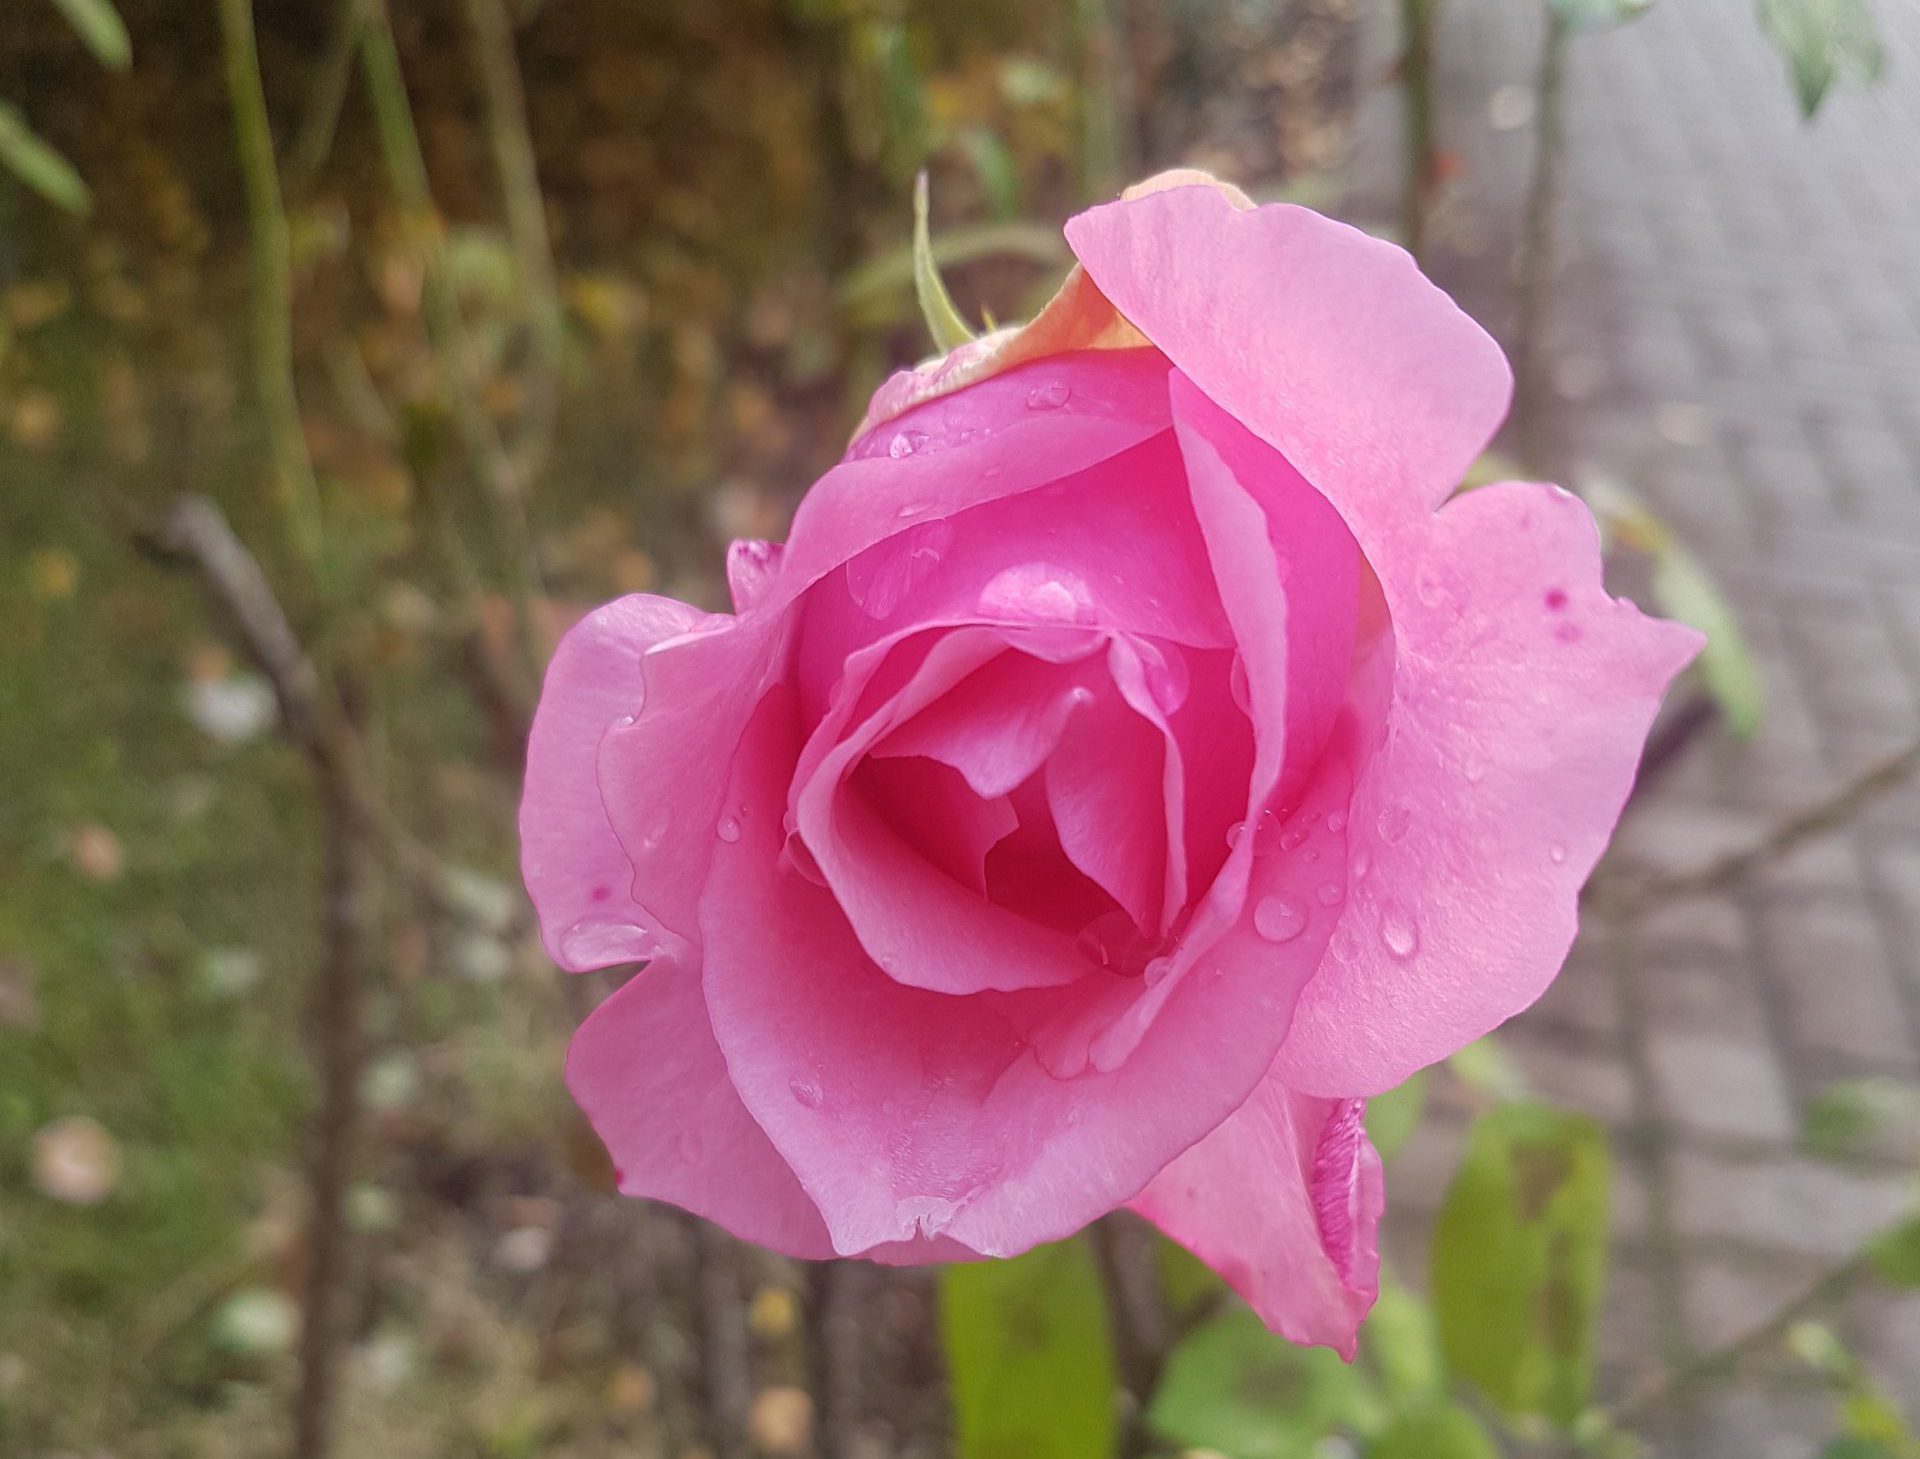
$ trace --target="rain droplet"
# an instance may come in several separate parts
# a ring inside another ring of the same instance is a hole
[[[1404,908],[1394,903],[1388,903],[1381,908],[1380,934],[1382,941],[1390,954],[1399,959],[1412,957],[1418,946],[1417,929],[1411,916]]]
[[[1568,855],[1567,848],[1563,845],[1555,843],[1550,846],[1549,851],[1550,860],[1557,865],[1565,863]]]
[[[1146,986],[1153,987],[1163,981],[1172,969],[1172,959],[1158,956],[1147,963],[1143,972],[1143,980]]]
[[[1380,812],[1377,823],[1378,834],[1383,841],[1393,844],[1402,840],[1411,828],[1412,812],[1406,805],[1397,803],[1388,806]]]
[[[1254,908],[1254,928],[1258,935],[1271,942],[1280,943],[1288,942],[1301,934],[1307,922],[1306,910],[1295,899],[1285,894],[1274,894],[1262,898]]]
[[[897,511],[896,516],[901,519],[908,519],[919,515],[927,509],[923,503],[912,502],[902,505]]]
[[[822,1102],[823,1093],[818,1081],[808,1077],[795,1075],[789,1082],[789,1088],[795,1100],[801,1105],[810,1109],[818,1109]]]
[[[738,842],[741,835],[741,826],[738,818],[732,815],[722,816],[717,827],[717,833],[720,840],[730,844]]]
[[[620,716],[614,723],[616,727],[624,728],[633,725],[636,721],[636,716],[629,714]]]
[[[1316,891],[1316,898],[1322,906],[1331,907],[1337,906],[1344,898],[1344,890],[1338,882],[1327,882]]]
[[[1300,846],[1311,833],[1311,828],[1304,823],[1297,823],[1288,827],[1280,836],[1279,844],[1282,851],[1291,851]]]
[[[1236,706],[1245,714],[1251,715],[1250,687],[1244,658],[1236,652],[1231,663],[1229,681],[1231,695]]]
[[[1229,848],[1236,847],[1245,831],[1245,821],[1236,821],[1227,828],[1226,835],[1226,841]]]
[[[912,455],[924,445],[928,438],[925,432],[908,430],[896,433],[889,443],[888,454],[893,459],[902,459]]]
[[[1331,833],[1337,834],[1344,831],[1348,823],[1348,817],[1344,811],[1335,811],[1328,814],[1325,821],[1326,829]]]
[[[1027,404],[1030,409],[1039,410],[1051,410],[1060,408],[1070,399],[1071,387],[1064,381],[1055,380],[1047,382],[1037,387],[1028,395]]]

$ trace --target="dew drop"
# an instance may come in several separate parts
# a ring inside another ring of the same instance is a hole
[[[1382,941],[1390,954],[1399,959],[1412,957],[1418,946],[1417,929],[1411,916],[1404,908],[1395,903],[1389,903],[1381,908],[1380,934]]]
[[[1397,803],[1388,806],[1380,812],[1377,823],[1378,834],[1382,840],[1389,844],[1397,843],[1403,839],[1411,828],[1412,812],[1406,805]]]
[[[1300,846],[1311,833],[1311,828],[1302,822],[1290,826],[1281,834],[1279,844],[1282,851],[1291,851]]]
[[[730,844],[737,843],[741,835],[741,826],[738,818],[732,815],[727,815],[722,817],[717,826],[717,834],[720,840]]]
[[[1237,846],[1245,830],[1245,821],[1236,821],[1227,828],[1226,835],[1226,843],[1230,849]]]
[[[1335,811],[1328,814],[1325,821],[1326,829],[1331,833],[1337,834],[1345,830],[1349,819],[1344,811]]]
[[[1039,385],[1028,395],[1027,404],[1031,410],[1055,410],[1066,404],[1071,395],[1071,387],[1064,381],[1055,380]]]
[[[1143,981],[1147,987],[1156,986],[1165,979],[1172,969],[1172,959],[1165,957],[1157,957],[1148,962],[1143,971]]]
[[[1556,865],[1564,864],[1568,855],[1567,847],[1558,843],[1554,843],[1549,848],[1549,858]]]
[[[907,430],[896,433],[889,442],[888,453],[892,459],[903,459],[912,455],[924,445],[928,438],[924,432]]]
[[[636,716],[629,714],[620,716],[614,723],[616,727],[623,728],[631,726],[636,722]]]
[[[1316,891],[1316,899],[1322,906],[1331,907],[1339,905],[1344,898],[1344,890],[1338,882],[1327,882]]]
[[[1254,926],[1256,933],[1267,941],[1278,943],[1288,942],[1300,935],[1306,925],[1307,913],[1297,900],[1285,894],[1273,894],[1262,898],[1254,908]]]
[[[1235,704],[1244,714],[1251,715],[1250,687],[1246,665],[1243,657],[1236,651],[1231,662],[1229,681],[1231,695]]]
[[[926,510],[925,504],[914,502],[901,505],[896,514],[898,519],[909,519],[917,516]]]
[[[797,1075],[790,1079],[789,1088],[795,1100],[804,1107],[811,1109],[819,1108],[823,1099],[823,1093],[818,1081],[808,1077]]]

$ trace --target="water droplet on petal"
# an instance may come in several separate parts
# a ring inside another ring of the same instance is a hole
[[[1254,927],[1257,934],[1270,942],[1283,943],[1298,937],[1305,928],[1307,917],[1306,911],[1297,900],[1285,894],[1274,894],[1261,898],[1254,910]]]
[[[1236,821],[1229,826],[1226,832],[1226,842],[1230,849],[1237,846],[1245,830],[1245,821]]]
[[[1557,865],[1564,864],[1568,855],[1567,848],[1563,845],[1556,843],[1550,846],[1549,855],[1552,862]]]
[[[636,721],[636,716],[629,714],[620,716],[614,723],[615,727],[622,728],[632,726]]]
[[[1173,968],[1172,959],[1165,957],[1157,957],[1147,963],[1143,972],[1143,980],[1146,986],[1153,987],[1163,981]]]
[[[730,844],[739,842],[741,834],[741,826],[738,818],[732,815],[727,815],[722,817],[717,826],[717,834],[720,840]]]
[[[1390,954],[1399,959],[1410,958],[1418,947],[1418,932],[1411,915],[1401,905],[1389,902],[1381,908],[1380,934],[1382,941]]]
[[[1245,714],[1251,715],[1250,687],[1244,658],[1236,652],[1231,663],[1229,681],[1232,698],[1237,707]]]
[[[796,1075],[789,1081],[789,1088],[795,1100],[804,1107],[811,1109],[818,1109],[823,1100],[823,1092],[817,1080],[809,1077]]]
[[[1027,404],[1030,409],[1041,410],[1053,410],[1064,406],[1071,396],[1071,388],[1065,381],[1055,380],[1037,386],[1028,396]]]
[[[1331,833],[1337,834],[1345,830],[1348,823],[1347,814],[1343,811],[1335,811],[1328,814],[1325,821],[1326,829]]]
[[[1316,899],[1322,906],[1331,907],[1339,905],[1344,898],[1344,890],[1338,882],[1329,882],[1322,885],[1316,892]]]
[[[1410,829],[1413,819],[1411,810],[1405,805],[1397,803],[1388,806],[1380,812],[1377,823],[1378,834],[1382,840],[1390,844],[1397,843],[1403,839]]]
[[[1279,841],[1280,848],[1284,851],[1294,850],[1307,840],[1311,832],[1311,827],[1304,823],[1295,823],[1282,832]]]
[[[912,455],[924,445],[928,438],[925,432],[907,430],[896,433],[889,442],[888,453],[892,459],[902,459]]]

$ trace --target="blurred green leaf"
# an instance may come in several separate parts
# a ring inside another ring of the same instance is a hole
[[[1233,1459],[1310,1459],[1322,1438],[1341,1430],[1373,1428],[1380,1420],[1379,1404],[1362,1374],[1328,1349],[1295,1347],[1267,1330],[1252,1310],[1237,1305],[1192,1333],[1174,1350],[1148,1412],[1151,1426],[1178,1446],[1216,1451]]]
[[[1870,1255],[1877,1273],[1884,1279],[1898,1286],[1920,1288],[1920,1214],[1908,1218],[1875,1239],[1870,1250]]]
[[[1363,1451],[1366,1459],[1500,1459],[1501,1451],[1479,1422],[1462,1407],[1443,1402],[1419,1407],[1398,1417],[1391,1426]]]
[[[1390,1159],[1405,1145],[1417,1128],[1424,1111],[1428,1077],[1426,1070],[1415,1073],[1400,1085],[1367,1101],[1365,1120],[1367,1134],[1383,1160]]]
[[[1065,269],[1072,261],[1059,229],[1024,223],[997,223],[960,227],[946,232],[931,244],[931,259],[936,266],[947,267],[986,257],[1017,257],[1052,271]],[[854,312],[871,309],[875,301],[895,290],[903,292],[915,282],[916,260],[913,248],[909,245],[893,249],[847,272],[835,291],[840,306]],[[1058,282],[1057,277],[1047,280],[1045,292],[1050,294]]]
[[[1867,0],[1757,0],[1757,13],[1762,29],[1787,62],[1795,92],[1804,117],[1812,118],[1835,81],[1848,78],[1865,84],[1878,81],[1885,67],[1885,53]]]
[[[1003,221],[1019,218],[1021,210],[1020,177],[1017,162],[1003,140],[989,128],[976,126],[963,129],[955,138],[955,144],[964,152],[979,179],[994,217]]]
[[[1594,1330],[1606,1278],[1609,1158],[1601,1127],[1588,1118],[1530,1102],[1500,1106],[1477,1120],[1437,1221],[1432,1252],[1432,1291],[1444,1352],[1453,1371],[1471,1380],[1508,1415],[1540,1414],[1563,1426],[1572,1425],[1584,1407],[1592,1378]]]
[[[1899,1459],[1895,1452],[1879,1442],[1854,1436],[1848,1436],[1833,1440],[1820,1451],[1819,1459]]]
[[[1504,1101],[1518,1101],[1526,1098],[1528,1094],[1525,1077],[1494,1035],[1487,1035],[1461,1049],[1448,1059],[1447,1065],[1452,1074],[1470,1088]]]
[[[1702,632],[1708,641],[1698,663],[1708,688],[1735,733],[1745,739],[1757,730],[1764,711],[1764,690],[1760,671],[1737,617],[1709,573],[1638,496],[1614,480],[1596,477],[1583,482],[1581,494],[1599,519],[1608,539],[1644,553],[1653,561],[1652,590],[1661,609]]]
[[[1115,1438],[1115,1376],[1104,1293],[1093,1258],[1083,1238],[1036,1249],[1014,1260],[957,1264],[942,1269],[942,1329],[958,1437],[957,1453],[964,1459],[1109,1459]]]
[[[1157,1263],[1162,1293],[1171,1313],[1177,1317],[1189,1318],[1206,1303],[1216,1300],[1227,1290],[1225,1283],[1212,1269],[1180,1244],[1162,1236],[1156,1244]]]
[[[959,313],[946,289],[933,256],[929,227],[929,186],[927,174],[923,171],[916,178],[914,194],[913,271],[917,299],[924,319],[937,350],[944,353],[975,338],[974,332]]]
[[[52,0],[87,48],[102,65],[115,70],[124,70],[131,61],[131,43],[124,23],[110,0]]]
[[[1549,6],[1574,27],[1580,29],[1602,28],[1623,23],[1638,16],[1651,7],[1653,0],[1548,0]]]
[[[64,157],[33,132],[17,109],[0,101],[0,165],[50,202],[76,214],[86,213],[91,206],[91,195],[85,184]]]
[[[1445,1384],[1445,1368],[1434,1314],[1427,1303],[1404,1285],[1383,1275],[1378,1298],[1361,1331],[1362,1348],[1388,1396],[1398,1402],[1441,1393]]]
[[[1801,1147],[1821,1158],[1842,1158],[1859,1153],[1860,1147],[1885,1130],[1920,1113],[1920,1103],[1912,1089],[1884,1076],[1837,1081],[1824,1087],[1807,1108],[1801,1126]]]

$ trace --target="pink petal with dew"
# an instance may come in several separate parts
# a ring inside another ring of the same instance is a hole
[[[621,1193],[662,1200],[719,1223],[741,1238],[797,1258],[825,1258],[834,1254],[819,1213],[730,1084],[707,1014],[698,972],[664,959],[635,977],[601,1004],[576,1033],[567,1057],[567,1086],[612,1156]],[[948,1240],[884,1245],[858,1254],[894,1264],[963,1259],[976,1255]]]
[[[1355,1356],[1358,1327],[1378,1293],[1378,1226],[1384,1204],[1381,1164],[1362,1127],[1363,1100],[1326,1100],[1296,1093],[1269,1076],[1242,1108],[1158,1175],[1130,1206],[1219,1272],[1273,1330],[1295,1343],[1331,1346],[1349,1361]]]
[[[614,832],[601,797],[595,762],[600,742],[610,725],[640,712],[644,702],[642,662],[647,651],[703,625],[708,615],[681,603],[647,594],[617,600],[586,616],[565,635],[551,662],[529,738],[520,823],[523,878],[536,907],[547,953],[562,968],[578,971],[652,958],[678,942],[634,896],[634,871]]]
[[[1511,486],[1470,493],[1437,512],[1504,414],[1511,378],[1496,346],[1395,248],[1298,208],[1235,209],[1207,188],[1184,188],[1090,211],[1068,224],[1070,242],[1101,290],[1217,409],[1272,447],[1339,511],[1377,578],[1391,621],[1391,667],[1373,664],[1368,739],[1379,747],[1363,763],[1351,810],[1354,883],[1335,957],[1306,990],[1277,1072],[1289,1085],[1333,1096],[1383,1090],[1488,1030],[1535,999],[1557,971],[1573,935],[1577,894],[1617,819],[1661,694],[1701,642],[1692,631],[1645,617],[1603,591],[1596,530],[1584,506],[1554,488]],[[1291,514],[1265,502],[1276,528]]]

